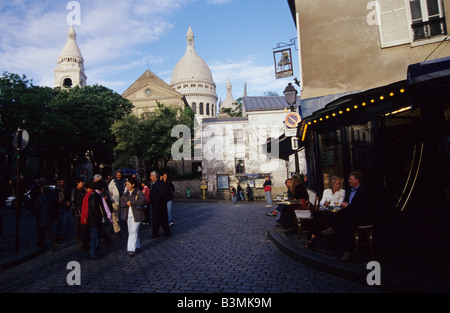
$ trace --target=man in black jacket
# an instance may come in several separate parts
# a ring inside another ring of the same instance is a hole
[[[340,218],[336,231],[344,252],[344,254],[340,260],[344,262],[348,261],[351,256],[350,252],[353,246],[354,241],[353,234],[355,227],[359,225],[367,225],[373,223],[373,209],[374,205],[370,190],[363,184],[363,177],[361,172],[354,171],[350,173],[348,182],[350,186],[346,191],[344,199],[341,205]]]
[[[53,251],[57,250],[58,246],[56,242],[52,227],[57,218],[58,210],[58,201],[56,197],[52,194],[52,189],[47,185],[41,187],[42,193],[38,195],[33,205],[33,211],[32,211],[36,218],[36,222],[38,235],[38,241],[37,245],[41,247],[45,247],[45,238],[47,238],[49,244],[53,247]]]
[[[102,257],[99,253],[99,242],[102,235],[102,225],[106,218],[106,212],[104,207],[103,202],[102,196],[95,191],[96,189],[101,190],[101,181],[92,182],[90,187],[94,190],[89,194],[88,199],[88,208],[87,223],[89,227],[90,237],[91,237],[90,244],[90,259],[98,260]]]
[[[166,185],[159,179],[159,175],[156,171],[152,171],[150,177],[152,183],[151,186],[150,199],[152,207],[152,238],[159,238],[159,230],[160,226],[162,227],[164,232],[165,236],[171,236],[171,231],[168,222],[167,205],[168,193]]]

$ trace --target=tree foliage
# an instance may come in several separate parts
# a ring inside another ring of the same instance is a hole
[[[0,147],[4,148],[5,157],[8,161],[4,169],[4,176],[9,178],[14,153],[14,149],[11,143],[12,136],[19,126],[30,134],[29,147],[27,153],[47,162],[55,162],[58,173],[62,175],[68,175],[76,162],[83,162],[87,155],[93,162],[95,166],[113,163],[113,150],[116,144],[114,136],[111,132],[111,124],[129,114],[132,109],[132,104],[120,95],[105,87],[98,85],[82,87],[76,87],[65,90],[54,88],[34,86],[25,76],[5,72],[0,78]]]
[[[179,109],[167,107],[158,102],[158,107],[153,111],[139,117],[131,115],[124,118],[123,120],[115,122],[112,127],[112,131],[116,138],[117,144],[115,149],[116,157],[115,167],[123,167],[131,165],[133,160],[136,156],[144,165],[147,172],[154,168],[158,168],[158,162],[162,161],[165,167],[167,163],[171,158],[171,148],[177,138],[171,136],[172,129],[177,125],[187,125],[192,131],[194,120],[194,113],[190,107]]]

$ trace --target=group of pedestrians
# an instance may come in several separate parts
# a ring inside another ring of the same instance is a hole
[[[71,216],[75,223],[75,240],[80,244],[80,249],[89,250],[91,259],[98,260],[102,257],[99,251],[99,244],[102,239],[106,244],[110,244],[113,237],[121,236],[123,226],[128,229],[127,254],[133,256],[140,251],[139,229],[142,223],[148,224],[152,221],[152,238],[158,238],[160,228],[162,228],[165,236],[171,236],[171,230],[169,224],[173,225],[171,211],[175,187],[166,174],[160,177],[155,170],[150,175],[151,182],[140,184],[134,175],[127,180],[119,170],[114,179],[106,181],[98,174],[91,180],[86,182],[82,179],[77,180],[73,189],[68,188],[64,180],[60,180],[55,189],[47,184],[45,178],[40,178],[30,192],[31,210],[35,216],[38,233],[38,245],[45,248],[45,240],[52,247],[53,251],[57,250],[61,241],[66,239],[64,233],[71,224]]]

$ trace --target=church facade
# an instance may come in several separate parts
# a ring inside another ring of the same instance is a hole
[[[165,105],[165,106],[177,108],[183,108],[188,105],[188,104],[184,95],[174,89],[156,75],[149,70],[147,70],[121,95],[130,101],[134,106],[133,111],[138,116],[144,115],[156,109],[158,102]]]

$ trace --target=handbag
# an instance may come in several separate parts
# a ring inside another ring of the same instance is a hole
[[[146,205],[142,205],[144,206],[136,206],[136,209],[141,210],[143,210],[147,208]],[[138,198],[138,196],[136,193],[136,197],[135,200],[139,199]]]

